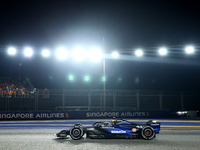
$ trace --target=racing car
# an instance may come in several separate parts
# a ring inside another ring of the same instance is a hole
[[[71,129],[67,130],[62,130],[56,134],[54,134],[56,137],[63,138],[67,137],[69,135],[74,140],[78,140],[82,138],[84,134],[86,134],[86,138],[96,139],[104,139],[123,138],[142,138],[148,140],[150,140],[156,137],[156,134],[158,134],[160,130],[160,123],[156,121],[150,120],[145,123],[146,124],[141,124],[133,122],[128,121],[123,119],[120,120],[116,119],[112,119],[111,122],[103,122],[99,121],[95,122],[90,126],[84,126],[80,123],[75,124]]]

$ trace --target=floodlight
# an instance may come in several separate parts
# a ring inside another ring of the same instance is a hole
[[[69,75],[68,78],[71,82],[72,81],[74,80],[74,76],[73,75]]]
[[[89,52],[89,56],[90,60],[95,61],[99,61],[102,57],[102,52],[98,49],[93,49]]]
[[[118,78],[118,81],[122,81],[122,78]]]
[[[188,54],[193,54],[195,50],[193,46],[188,46],[185,48],[185,52]]]
[[[73,50],[72,54],[75,60],[80,61],[84,59],[86,54],[85,55],[85,51],[81,48],[77,48]]]
[[[45,57],[49,57],[50,55],[50,54],[49,50],[45,49],[42,51],[42,56]]]
[[[135,78],[135,83],[139,83],[139,78]]]
[[[59,59],[63,60],[67,58],[67,54],[68,54],[66,49],[64,48],[58,48],[56,54]]]
[[[89,76],[85,76],[84,78],[86,82],[90,80],[90,77]]]
[[[33,50],[30,48],[28,47],[24,49],[24,55],[27,57],[31,57],[33,54]]]
[[[165,48],[160,48],[158,52],[159,54],[163,56],[167,54],[167,49]]]
[[[116,58],[119,56],[118,52],[113,52],[112,55],[115,59]]]
[[[142,56],[143,55],[143,51],[139,49],[140,50],[136,50],[135,53],[136,56]]]
[[[104,75],[102,78],[103,83],[104,82],[106,81],[106,77]]]
[[[12,47],[11,46],[8,50],[8,54],[11,55],[15,55],[16,53],[16,49]]]

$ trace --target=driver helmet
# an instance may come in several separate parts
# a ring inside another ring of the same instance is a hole
[[[116,118],[114,116],[112,120],[111,118],[111,122],[114,123],[116,122]]]

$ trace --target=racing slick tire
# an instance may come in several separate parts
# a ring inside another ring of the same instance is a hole
[[[146,127],[142,128],[141,133],[142,138],[148,140],[150,140],[154,138],[155,136],[155,132],[153,128],[149,126],[144,126]]]
[[[77,140],[81,139],[84,134],[84,132],[82,128],[80,127],[73,127],[70,131],[70,136],[73,140]]]

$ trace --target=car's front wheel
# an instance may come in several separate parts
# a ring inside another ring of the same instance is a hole
[[[77,140],[81,139],[84,133],[83,129],[80,127],[73,127],[70,131],[70,136],[73,140]]]
[[[149,126],[144,126],[146,127],[143,127],[141,131],[141,135],[144,139],[149,140],[153,139],[155,136],[155,132],[153,128]]]

